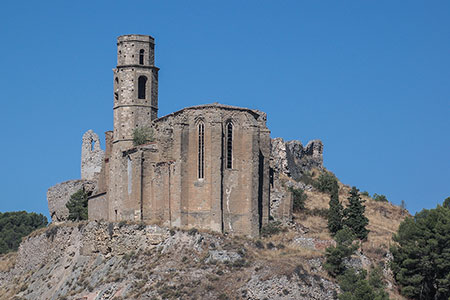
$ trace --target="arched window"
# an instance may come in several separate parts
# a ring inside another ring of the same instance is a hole
[[[146,87],[147,77],[145,76],[140,76],[138,79],[138,99],[146,99]]]
[[[144,58],[145,50],[143,49],[141,49],[139,53],[139,64],[142,65],[144,64]]]
[[[200,122],[198,126],[198,178],[203,180],[204,176],[204,123]]]
[[[232,167],[232,148],[233,130],[233,126],[231,122],[230,121],[227,125],[226,144],[227,149],[226,156],[227,154],[226,161],[226,165],[228,169],[231,169]]]

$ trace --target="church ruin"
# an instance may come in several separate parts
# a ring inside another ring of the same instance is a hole
[[[145,35],[122,35],[117,39],[117,65],[114,71],[114,107],[114,129],[105,133],[105,152],[100,149],[98,137],[91,131],[83,136],[82,159],[82,180],[96,181],[88,202],[89,219],[111,221],[140,221],[172,227],[208,229],[218,232],[252,236],[258,236],[262,227],[270,218],[290,218],[292,207],[291,193],[284,187],[279,175],[283,172],[290,176],[288,168],[302,172],[302,157],[314,158],[315,167],[322,167],[322,142],[314,141],[304,149],[300,142],[291,147],[279,138],[276,143],[278,148],[283,147],[284,157],[274,159],[270,132],[266,125],[266,114],[257,110],[214,103],[189,107],[158,118],[158,69],[155,65],[155,46],[153,37]],[[148,140],[140,145],[136,143],[136,134],[139,130],[147,132]],[[272,166],[281,160],[285,160],[284,165]]]

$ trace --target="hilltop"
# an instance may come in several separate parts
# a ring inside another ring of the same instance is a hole
[[[336,299],[339,287],[323,268],[325,248],[334,243],[326,228],[326,220],[320,212],[328,206],[329,196],[318,191],[312,186],[286,176],[283,180],[285,185],[303,185],[308,196],[305,210],[294,214],[292,222],[275,222],[271,229],[272,234],[255,239],[229,236],[206,231],[171,229],[149,224],[94,222],[65,223],[60,225],[53,225],[33,233],[23,240],[18,252],[1,257],[0,264],[0,299],[257,299]],[[368,269],[372,265],[382,265],[391,297],[395,299],[402,299],[397,292],[387,265],[390,258],[388,250],[392,235],[407,213],[399,207],[386,202],[378,202],[364,195],[370,232],[368,239],[351,259],[350,264]],[[350,187],[339,182],[339,194],[344,203]],[[317,176],[318,170],[312,170],[312,180]]]

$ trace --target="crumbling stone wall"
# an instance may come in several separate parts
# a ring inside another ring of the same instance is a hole
[[[53,223],[54,222],[60,222],[67,221],[69,212],[65,204],[70,200],[70,196],[79,190],[83,189],[88,192],[93,192],[96,186],[96,182],[91,180],[82,180],[71,180],[61,183],[55,185],[49,188],[47,192],[47,197],[49,212]]]
[[[84,133],[82,140],[81,163],[81,179],[90,180],[97,180],[98,176],[101,171],[102,165],[104,158],[104,151],[100,147],[100,141],[98,135],[91,130]]]
[[[271,159],[271,179],[270,206],[271,216],[282,221],[289,221],[292,216],[292,195],[289,189],[290,187],[297,188],[305,188],[299,181],[304,174],[314,169],[323,170],[323,143],[319,140],[310,141],[305,148],[300,141],[294,140],[285,142],[282,138],[272,138]]]
[[[81,179],[71,180],[63,182],[49,188],[47,194],[48,207],[52,222],[62,222],[67,221],[69,213],[66,205],[72,194],[83,188],[87,193],[94,193],[97,187],[98,179],[104,160],[104,152],[100,147],[100,143],[98,135],[91,130],[88,130],[83,136],[82,140],[81,161]]]

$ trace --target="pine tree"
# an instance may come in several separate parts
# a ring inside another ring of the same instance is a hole
[[[337,182],[336,182],[332,189],[329,203],[328,220],[328,228],[331,234],[333,235],[343,228],[343,207],[341,203],[339,202],[338,187]]]
[[[71,195],[70,199],[66,204],[67,209],[68,207],[69,213],[68,219],[72,221],[88,220],[88,193],[83,190],[85,189],[80,189],[75,193]]]
[[[391,249],[393,256],[391,267],[397,281],[401,287],[401,293],[405,296],[412,299],[442,299],[446,300],[450,298],[450,209],[444,206],[438,205],[437,209],[423,210],[412,217],[407,217],[400,225],[397,234],[393,237],[396,244]]]
[[[348,207],[344,211],[344,225],[348,226],[360,240],[364,240],[368,238],[367,237],[369,231],[366,227],[368,224],[368,219],[364,216],[365,211],[365,207],[363,204],[364,201],[360,198],[359,191],[356,187],[352,187],[350,194],[348,198],[349,203]]]

